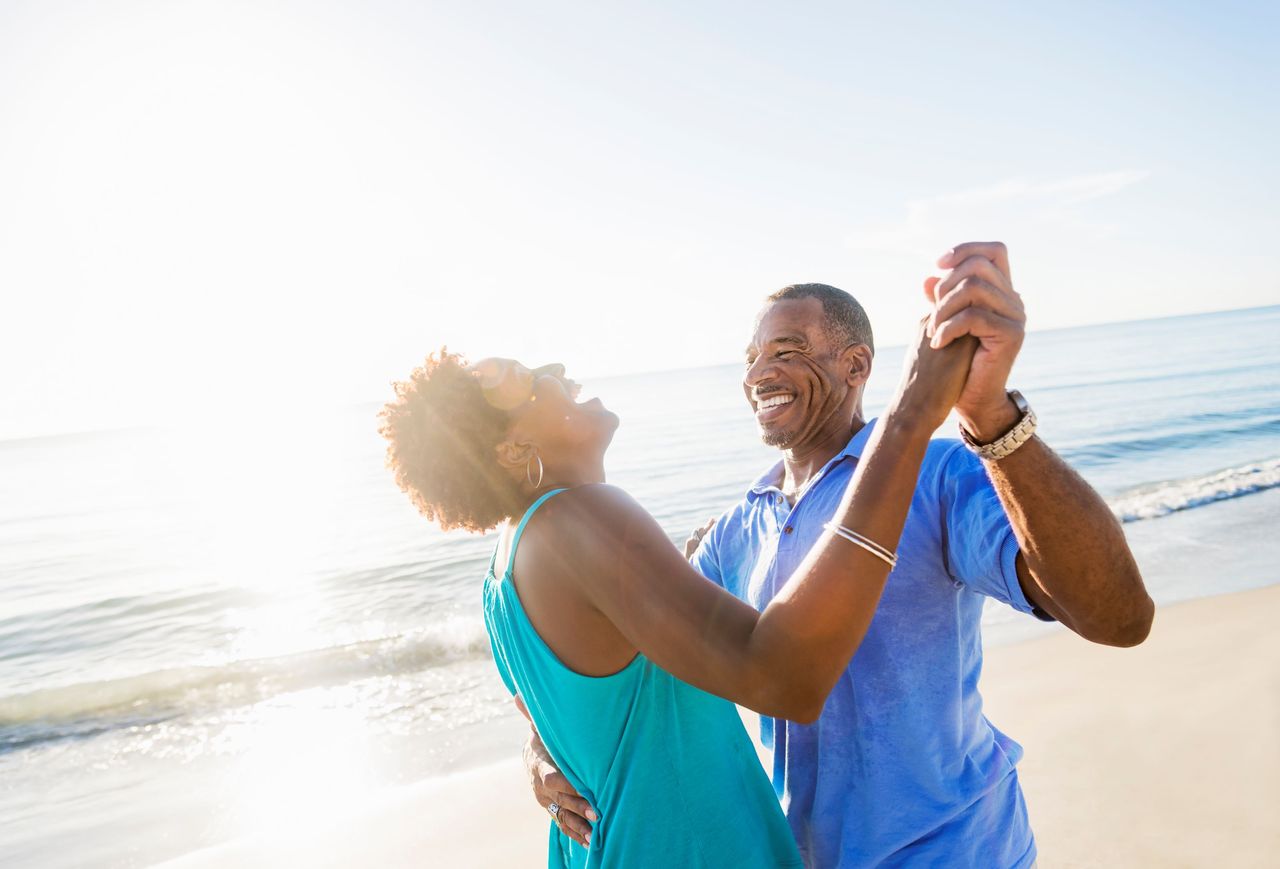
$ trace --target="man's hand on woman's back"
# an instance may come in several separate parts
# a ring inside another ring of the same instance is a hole
[[[518,709],[530,723],[530,737],[523,751],[524,762],[536,800],[542,808],[550,813],[553,804],[559,808],[553,816],[560,829],[572,839],[585,847],[589,846],[592,832],[590,822],[598,820],[597,814],[580,795],[556,766],[535,728],[521,697],[517,695],[514,699]]]
[[[686,560],[691,560],[702,540],[705,536],[715,524],[718,518],[712,516],[703,526],[694,530],[686,540],[683,549]]]

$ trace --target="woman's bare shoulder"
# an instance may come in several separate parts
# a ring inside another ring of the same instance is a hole
[[[632,548],[639,543],[671,546],[669,538],[650,514],[625,489],[605,483],[594,483],[570,489],[550,499],[543,507],[547,512],[544,528],[552,533],[543,537],[542,543],[560,548],[566,559],[587,570],[595,568],[616,568],[622,548]]]

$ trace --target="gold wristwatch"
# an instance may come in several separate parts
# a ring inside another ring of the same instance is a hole
[[[1010,390],[1007,395],[1022,415],[1019,421],[1003,436],[991,443],[983,444],[977,442],[961,423],[959,427],[962,439],[967,446],[983,460],[999,460],[1010,455],[1033,437],[1038,423],[1035,414],[1022,394],[1016,390]]]

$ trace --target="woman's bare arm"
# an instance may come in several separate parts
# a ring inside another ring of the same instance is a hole
[[[866,633],[889,571],[888,564],[859,547],[826,532],[783,589],[761,613],[694,572],[648,512],[622,491],[604,484],[577,489],[557,499],[557,522],[576,529],[574,551],[583,594],[638,651],[681,679],[762,713],[804,722],[816,720],[829,693]],[[908,511],[929,437],[944,418],[962,387],[973,343],[933,351],[923,341],[911,359],[897,398],[876,427],[833,520],[891,549],[895,549]]]

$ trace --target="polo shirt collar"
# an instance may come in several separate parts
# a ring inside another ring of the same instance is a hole
[[[843,449],[838,453],[824,466],[815,479],[825,474],[826,470],[846,458],[860,459],[877,420],[873,417],[859,431],[855,433]],[[778,461],[773,467],[755,480],[748,491],[748,499],[780,490],[784,469],[782,461]]]

